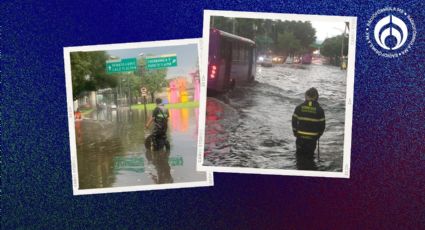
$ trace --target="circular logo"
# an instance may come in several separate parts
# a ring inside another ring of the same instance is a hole
[[[372,15],[367,24],[366,33],[366,38],[370,47],[374,50],[374,52],[383,57],[394,58],[398,57],[408,52],[416,39],[416,27],[412,18],[403,9],[388,7],[379,10]]]

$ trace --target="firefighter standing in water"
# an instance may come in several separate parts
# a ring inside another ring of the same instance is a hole
[[[165,145],[165,146],[168,150],[170,147],[166,134],[168,126],[168,123],[169,113],[162,103],[162,99],[158,98],[157,98],[155,102],[156,102],[156,107],[153,111],[152,115],[147,123],[145,127],[147,129],[153,123],[154,123],[154,127],[151,136],[150,134],[150,139],[152,140],[155,151],[161,148]]]
[[[316,148],[316,143],[322,135],[325,129],[326,124],[324,111],[318,102],[319,95],[317,89],[311,88],[305,92],[305,101],[301,104],[297,106],[292,117],[292,123],[293,133],[296,138],[296,147],[297,163],[298,169],[307,170],[315,170],[316,167],[314,163],[314,152]]]

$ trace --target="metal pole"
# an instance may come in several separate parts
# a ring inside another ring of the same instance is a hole
[[[122,97],[122,79],[120,79],[120,91],[119,95],[118,102],[119,103],[121,104],[122,100],[121,101]],[[118,108],[118,105],[117,106]]]
[[[320,143],[319,139],[317,140],[318,146],[318,163],[320,160]]]
[[[343,60],[344,62],[343,57],[344,45],[345,33],[345,29],[344,32],[342,36],[341,49],[340,65],[341,70],[343,67]]]
[[[145,124],[147,121],[147,115],[146,100],[146,96],[143,96],[144,100],[144,108],[145,120]]]
[[[114,98],[115,100],[114,99],[115,103],[115,106],[118,107],[118,88],[115,88],[115,93]]]
[[[127,76],[128,85],[129,95],[129,102],[128,100],[129,105],[129,109],[131,112],[131,94],[130,83],[129,76]]]

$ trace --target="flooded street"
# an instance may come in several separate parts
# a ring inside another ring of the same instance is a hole
[[[170,117],[168,124],[168,139],[171,145],[171,151],[147,151],[144,145],[145,138],[150,134],[145,128],[145,116],[143,110],[135,110],[129,111],[127,107],[116,110],[105,110],[95,111],[83,120],[75,122],[77,149],[78,169],[80,189],[114,187],[187,182],[206,181],[206,173],[196,171],[196,154],[198,109],[169,109]],[[148,111],[149,117],[153,111]]]
[[[291,123],[293,113],[296,106],[304,101],[304,92],[311,87],[316,87],[319,92],[319,102],[325,111],[326,121],[326,129],[320,140],[320,161],[317,161],[317,149],[315,160],[318,170],[327,171],[342,171],[344,132],[346,86],[346,71],[341,70],[337,67],[324,65],[284,65],[275,65],[271,68],[257,67],[256,81],[246,86],[238,87],[228,95],[225,103],[215,98],[208,98],[207,103],[205,158],[204,165],[213,166],[219,166],[282,169],[297,169],[297,163],[295,155],[295,139],[293,135]]]

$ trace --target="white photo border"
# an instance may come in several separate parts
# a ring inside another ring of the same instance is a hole
[[[200,125],[200,133],[199,142],[198,151],[197,170],[202,171],[227,172],[232,173],[262,174],[319,177],[349,178],[350,176],[352,129],[352,121],[354,89],[355,57],[357,21],[357,17],[351,16],[308,15],[304,14],[273,13],[253,12],[230,11],[204,10],[203,29],[203,43],[202,64],[200,68],[201,72],[201,88],[202,98],[206,98],[207,88],[207,76],[208,56],[209,44],[210,22],[211,16],[219,16],[237,18],[268,19],[291,20],[312,21],[316,20],[334,22],[338,21],[343,22],[349,22],[350,27],[349,36],[346,94],[345,111],[344,147],[343,154],[343,167],[342,172],[312,171],[277,169],[265,169],[255,168],[235,167],[203,166],[204,158],[205,120],[206,116],[206,100],[201,100],[200,105],[200,114],[199,119]]]
[[[79,183],[77,159],[76,143],[73,100],[71,66],[70,57],[70,53],[81,51],[85,52],[90,51],[103,51],[123,49],[142,48],[148,48],[174,46],[195,44],[197,45],[198,53],[199,70],[201,74],[201,58],[202,50],[201,49],[201,38],[189,38],[191,39],[168,40],[143,42],[97,45],[83,46],[63,47],[66,85],[67,104],[68,116],[69,135],[70,147],[71,167],[73,190],[73,195],[101,194],[105,193],[128,192],[154,190],[170,189],[214,186],[213,172],[205,171],[206,175],[205,181],[200,181],[176,183],[164,184],[141,185],[105,188],[85,189],[79,189]],[[200,103],[206,100],[205,94],[201,91],[206,89],[201,87],[200,98]],[[202,130],[198,128],[198,140],[199,137]]]

